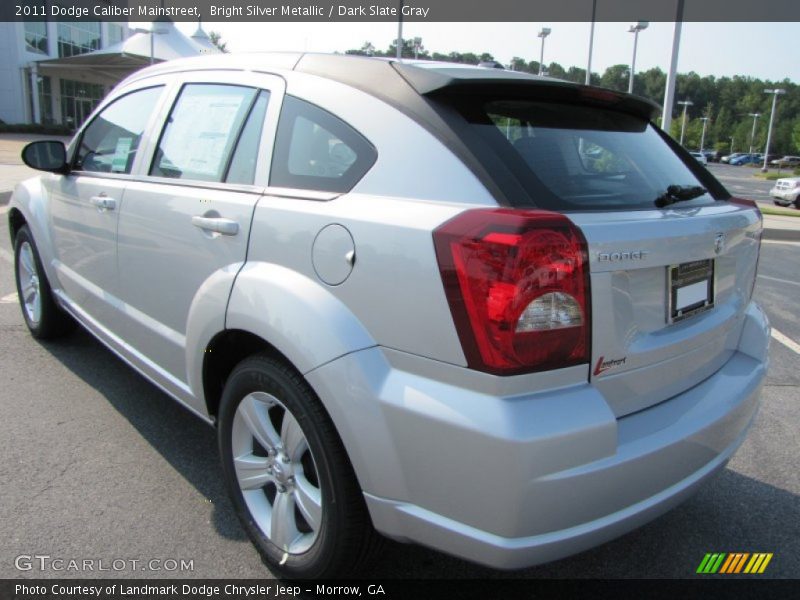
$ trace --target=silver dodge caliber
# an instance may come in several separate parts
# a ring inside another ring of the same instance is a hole
[[[274,573],[289,577],[323,577],[358,573],[384,537],[420,544],[499,569],[519,568],[567,556],[630,531],[679,503],[729,460],[755,418],[768,361],[769,325],[752,298],[763,225],[753,202],[735,199],[696,161],[650,121],[656,105],[638,97],[525,74],[455,65],[307,54],[208,56],[149,67],[126,79],[104,100],[66,149],[60,142],[33,142],[22,152],[25,163],[46,173],[16,187],[9,215],[22,315],[35,338],[64,334],[75,320],[139,372],[218,430],[222,470],[241,523]]]

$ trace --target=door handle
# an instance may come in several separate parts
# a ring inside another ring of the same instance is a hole
[[[239,226],[238,222],[228,219],[220,217],[215,217],[193,216],[191,220],[192,224],[197,227],[206,231],[232,236],[237,235],[239,230]]]
[[[117,203],[115,199],[102,194],[101,195],[90,197],[90,203],[101,211],[106,210],[113,210],[117,207]]]

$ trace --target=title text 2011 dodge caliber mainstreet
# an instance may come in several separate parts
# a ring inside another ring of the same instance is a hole
[[[732,456],[754,418],[767,365],[769,327],[752,297],[763,225],[754,203],[734,199],[702,166],[649,121],[655,105],[634,96],[501,70],[313,54],[208,56],[146,68],[127,79],[105,99],[67,148],[57,142],[34,142],[23,153],[27,164],[48,172],[16,187],[9,212],[20,301],[27,326],[40,339],[58,335],[75,319],[131,365],[196,414],[217,426],[224,476],[242,524],[272,569],[286,576],[315,577],[357,572],[383,536],[411,541],[497,568],[517,568],[563,557],[617,536],[677,505]]]

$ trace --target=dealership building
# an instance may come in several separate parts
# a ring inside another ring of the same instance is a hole
[[[74,21],[68,22],[37,21],[21,22],[0,22],[0,121],[7,124],[65,125],[73,129],[80,125],[104,96],[120,81],[137,70],[151,63],[218,51],[199,24],[193,36],[183,35],[170,20],[159,20],[146,29],[131,29],[127,23]]]

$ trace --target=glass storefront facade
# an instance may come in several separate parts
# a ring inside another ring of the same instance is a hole
[[[124,30],[123,26],[116,23],[109,23],[107,27],[108,37],[108,45],[113,45],[120,42],[124,40]]]
[[[61,105],[61,123],[75,129],[81,125],[98,104],[105,94],[103,86],[101,85],[69,80],[61,78],[60,83]]]
[[[33,52],[44,54],[48,54],[47,22],[24,22],[24,34],[26,50]]]
[[[101,24],[98,22],[58,22],[58,56],[61,58],[74,56],[94,51],[101,48]]]

